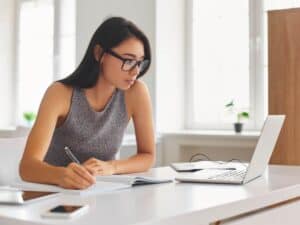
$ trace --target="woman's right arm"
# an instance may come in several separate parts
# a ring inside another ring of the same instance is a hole
[[[36,121],[28,137],[24,153],[20,165],[19,170],[21,178],[26,181],[40,183],[55,184],[65,188],[84,189],[95,183],[95,178],[82,166],[75,163],[71,163],[66,167],[60,167],[51,165],[43,161],[51,141],[57,122],[60,117],[68,112],[70,106],[71,94],[71,89],[59,83],[53,83],[47,90],[40,105],[40,106]]]

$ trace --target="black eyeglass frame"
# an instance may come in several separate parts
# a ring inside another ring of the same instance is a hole
[[[122,70],[127,72],[132,70],[137,66],[138,66],[140,70],[139,73],[143,73],[145,69],[146,69],[150,62],[150,61],[151,60],[145,59],[139,61],[134,59],[125,58],[121,56],[115,52],[110,49],[105,49],[107,50],[103,51],[117,58],[122,61],[122,65],[121,68]],[[124,66],[127,61],[136,61],[132,67],[128,69],[124,69]]]

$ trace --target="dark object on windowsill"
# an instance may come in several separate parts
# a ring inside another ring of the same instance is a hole
[[[234,129],[236,133],[241,133],[243,128],[243,123],[237,122],[235,123],[234,124]]]

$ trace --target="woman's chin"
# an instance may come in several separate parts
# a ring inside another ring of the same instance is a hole
[[[124,82],[123,84],[118,86],[118,89],[124,90],[124,91],[129,89],[133,86],[134,82]]]

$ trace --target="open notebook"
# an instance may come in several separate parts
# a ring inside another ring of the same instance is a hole
[[[136,185],[155,184],[171,182],[174,180],[172,179],[165,179],[154,177],[141,176],[125,175],[112,175],[110,176],[99,176],[97,177],[97,181],[100,181],[118,183],[126,184],[132,186]]]
[[[114,175],[110,176],[98,176],[96,179],[96,183],[92,186],[86,189],[82,190],[69,189],[65,189],[55,185],[42,184],[29,182],[19,181],[11,185],[13,187],[18,188],[22,190],[33,191],[61,192],[63,193],[74,194],[84,195],[89,194],[95,194],[117,190],[131,187],[135,185],[148,184],[156,184],[161,183],[172,182],[174,179],[161,179],[153,177],[140,176],[124,175]]]

